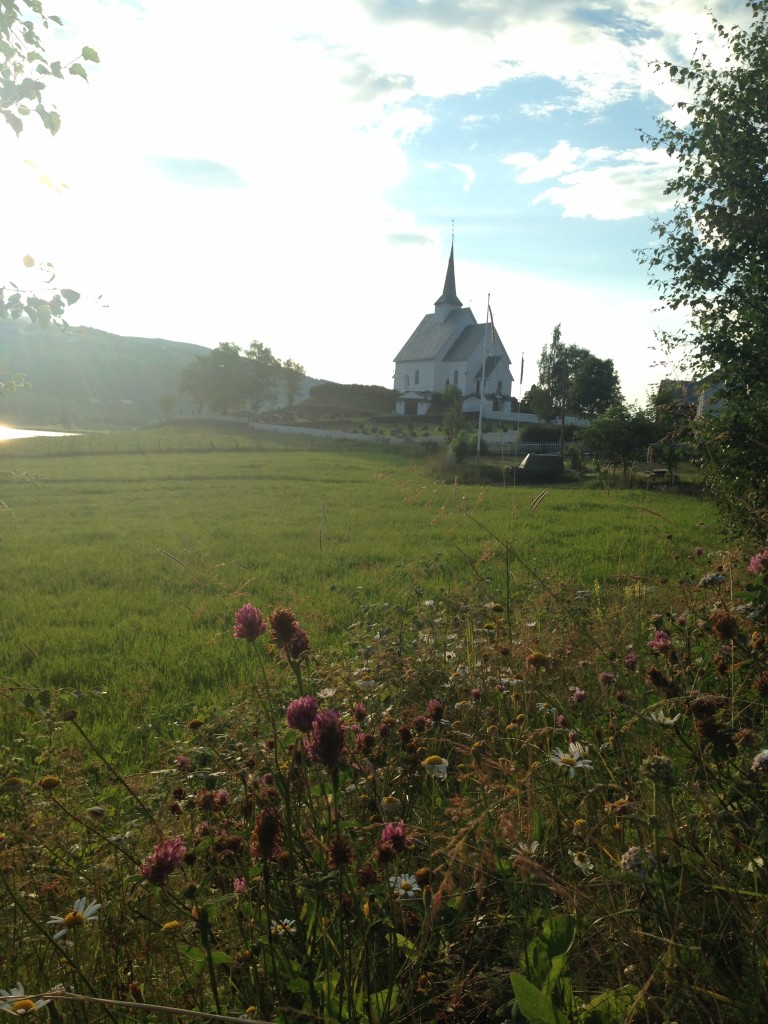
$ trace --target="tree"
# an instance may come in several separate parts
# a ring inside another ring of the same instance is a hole
[[[44,101],[45,79],[65,77],[65,73],[87,80],[87,73],[80,60],[98,63],[100,57],[93,48],[85,46],[77,58],[65,64],[58,60],[50,60],[46,53],[41,33],[50,29],[51,24],[62,25],[61,19],[53,15],[46,15],[40,0],[4,0],[0,5],[0,114],[5,122],[18,136],[25,127],[25,120],[32,114],[36,114],[45,128],[54,136],[59,130],[61,119],[55,108]],[[27,269],[36,268],[43,275],[48,295],[42,298],[12,284],[7,288],[0,287],[0,318],[25,316],[45,327],[53,320],[60,320],[67,308],[79,299],[79,293],[70,289],[48,288],[56,278],[51,263],[39,263],[33,256],[27,255],[20,261]]]
[[[612,359],[602,360],[580,346],[563,344],[561,334],[561,326],[554,327],[551,343],[543,348],[538,364],[539,370],[539,382],[531,387],[524,398],[527,408],[542,419],[551,421],[556,419],[563,420],[566,414],[589,417],[595,416],[622,400],[619,380]]]
[[[726,54],[724,63],[697,51],[688,65],[658,64],[676,85],[687,89],[687,99],[679,103],[679,121],[670,116],[658,118],[656,134],[644,136],[651,148],[665,150],[676,162],[664,192],[675,200],[671,217],[653,223],[657,244],[638,255],[666,307],[687,312],[687,327],[662,337],[670,351],[683,352],[697,377],[712,375],[722,384],[718,414],[697,420],[698,449],[710,488],[733,524],[764,537],[768,520],[768,267],[768,183],[765,172],[768,148],[768,0],[754,0],[746,6],[752,11],[749,27],[727,29],[713,19],[714,30]]]
[[[621,403],[623,399],[619,380],[612,359],[601,359],[586,351],[576,364],[567,397],[569,411],[576,415],[592,418],[607,410],[614,405]]]
[[[657,437],[652,419],[646,412],[623,404],[616,404],[597,417],[590,425],[579,432],[579,446],[583,452],[598,464],[620,465],[626,480],[632,463],[638,459],[644,458],[648,447]]]
[[[293,406],[300,387],[302,379],[307,375],[304,366],[292,359],[289,358],[281,361],[280,367],[281,371],[280,375],[286,400],[288,407]]]
[[[181,382],[181,391],[191,395],[198,402],[201,412],[204,406],[209,406],[215,413],[228,414],[242,410],[249,395],[250,382],[240,348],[232,343],[223,343],[205,356],[200,356],[183,371]]]

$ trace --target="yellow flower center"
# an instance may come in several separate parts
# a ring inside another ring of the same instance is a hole
[[[64,918],[62,923],[64,928],[70,929],[82,925],[84,919],[82,914],[78,911],[70,911]]]
[[[13,1012],[22,1014],[27,1013],[35,1009],[35,1004],[33,1000],[26,998],[15,1001],[12,1005]]]
[[[407,880],[401,880],[400,885],[400,890],[407,892],[412,890],[412,884]]]
[[[564,755],[561,759],[561,764],[569,766],[575,766],[577,762],[573,756],[569,755]]]

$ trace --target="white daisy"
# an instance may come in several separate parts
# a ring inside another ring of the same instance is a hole
[[[534,858],[540,847],[540,843],[538,840],[534,840],[530,843],[520,842],[511,848],[512,852],[517,855],[529,858]]]
[[[395,895],[400,898],[414,898],[416,894],[420,891],[420,887],[413,875],[402,874],[390,877],[389,881]]]
[[[578,742],[570,742],[568,748],[568,752],[564,751],[560,748],[555,748],[552,754],[549,755],[549,759],[554,763],[560,766],[568,769],[569,775],[572,779],[577,769],[592,770],[593,766],[591,762],[584,757],[589,752],[587,747]]]
[[[50,999],[33,999],[26,996],[23,985],[18,983],[8,991],[0,988],[0,1011],[19,1016],[33,1013],[49,1003]]]
[[[82,897],[76,900],[73,909],[63,917],[56,915],[51,917],[48,922],[49,925],[61,925],[60,929],[53,937],[55,941],[67,935],[69,931],[87,922],[97,920],[98,912],[101,908],[100,902],[92,901],[86,906],[87,897]]]
[[[681,713],[679,713],[673,717],[670,717],[665,714],[663,710],[656,710],[649,713],[649,719],[664,727],[673,727],[681,717]]]
[[[280,920],[273,920],[271,926],[271,931],[273,936],[286,935],[292,935],[296,933],[296,922],[292,919],[284,919]]]
[[[421,763],[428,775],[443,782],[447,777],[448,769],[448,761],[444,758],[432,754]]]

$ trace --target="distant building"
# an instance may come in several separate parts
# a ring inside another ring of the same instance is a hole
[[[490,324],[479,324],[470,309],[463,306],[456,293],[453,244],[452,243],[443,292],[435,303],[435,311],[426,315],[395,358],[394,388],[398,393],[395,412],[404,415],[423,415],[429,412],[434,394],[446,391],[451,386],[457,387],[462,395],[464,412],[483,410],[483,416],[508,420],[511,416],[511,388],[513,379],[510,370],[510,359],[498,335]]]

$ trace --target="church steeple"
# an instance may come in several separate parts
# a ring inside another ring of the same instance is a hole
[[[454,261],[454,248],[452,239],[451,248],[444,286],[442,294],[439,299],[435,301],[435,313],[441,313],[443,318],[449,315],[453,308],[462,308],[462,302],[458,297],[456,291]]]

